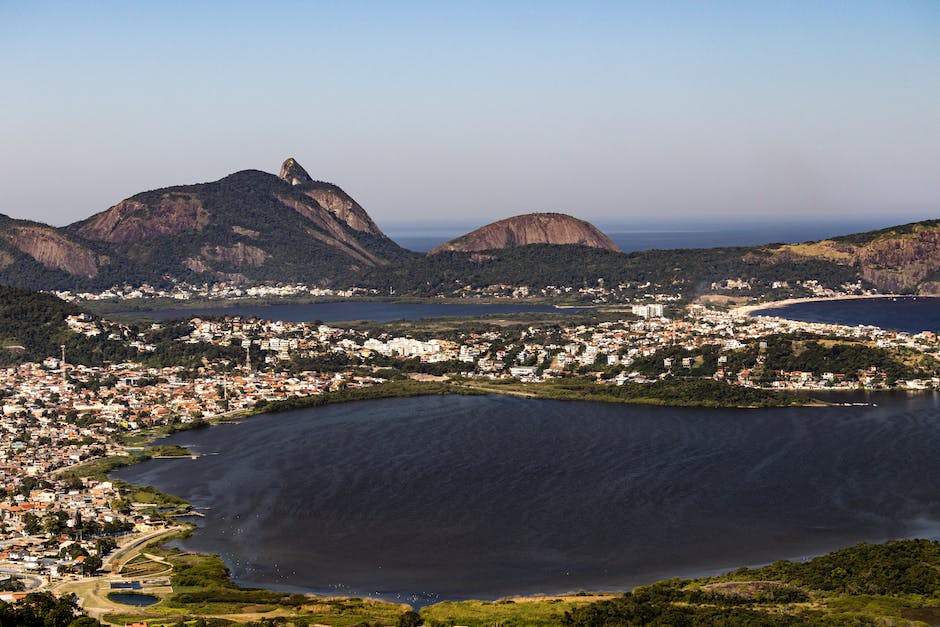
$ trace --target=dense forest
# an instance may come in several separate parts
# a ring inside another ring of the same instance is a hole
[[[823,285],[835,287],[858,279],[858,267],[841,265],[818,259],[786,260],[772,256],[761,247],[741,247],[697,249],[657,250],[625,254],[577,245],[550,245],[538,244],[509,249],[472,253],[445,252],[404,261],[379,269],[369,269],[348,276],[347,280],[353,284],[387,293],[424,295],[457,293],[466,287],[476,288],[504,284],[540,289],[549,286],[596,287],[600,284],[609,287],[630,283],[633,292],[647,288],[636,287],[651,283],[690,294],[710,289],[710,283],[732,278],[750,280],[760,286],[768,286],[775,281],[794,282],[811,278]]]
[[[130,349],[122,342],[99,337],[91,338],[70,331],[65,323],[66,316],[83,313],[83,310],[51,295],[38,293],[23,289],[0,286],[0,366],[23,361],[40,361],[49,356],[59,356],[61,345],[65,345],[67,353],[75,363],[98,364],[108,361],[122,361],[137,355],[136,350]]]

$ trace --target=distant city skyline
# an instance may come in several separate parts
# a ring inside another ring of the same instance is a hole
[[[0,69],[4,78],[0,151],[0,213],[60,226],[86,217],[138,192],[167,186],[211,181],[245,168],[277,173],[282,160],[293,155],[313,177],[337,183],[362,204],[381,227],[421,222],[479,224],[520,213],[556,210],[600,223],[700,220],[840,220],[889,224],[940,216],[940,2],[637,2],[535,3],[333,2],[98,4],[0,2]]]

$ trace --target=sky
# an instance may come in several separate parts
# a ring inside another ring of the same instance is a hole
[[[558,211],[605,223],[637,224],[652,221],[872,218],[885,224],[940,217],[940,3],[934,0],[573,2],[389,2],[28,2],[0,1],[0,213],[60,225],[86,217],[142,190],[214,180],[244,168],[277,173],[283,159],[293,155],[313,177],[337,183],[361,203],[380,225],[484,222],[531,211]]]

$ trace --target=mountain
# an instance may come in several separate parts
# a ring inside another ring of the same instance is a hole
[[[109,261],[107,257],[60,229],[36,222],[13,219],[0,214],[0,282],[43,289],[57,287],[71,288],[92,282],[98,274],[99,267]]]
[[[887,293],[917,293],[927,295],[940,294],[940,220],[929,220],[873,231],[800,244],[784,245],[771,249],[772,260],[782,261],[806,259],[823,260],[837,265],[857,268],[859,278]]]
[[[857,282],[886,293],[940,294],[940,220],[932,220],[813,242],[699,249],[652,250],[626,254],[613,250],[570,244],[531,244],[506,247],[505,231],[497,231],[497,236],[476,238],[475,232],[446,244],[425,257],[402,261],[380,271],[366,270],[357,275],[355,284],[387,293],[423,295],[442,294],[458,295],[467,291],[497,285],[523,285],[540,290],[550,286],[585,287],[626,285],[622,295],[642,297],[648,290],[644,284],[655,283],[664,291],[692,296],[715,292],[736,295],[772,294],[775,289],[779,297],[810,294],[812,290],[797,285],[811,279],[830,289]],[[730,278],[738,287],[720,287]]]
[[[170,187],[137,194],[91,217],[62,228],[0,216],[0,282],[45,289],[108,287],[114,284],[165,284],[173,281],[254,283],[295,281],[328,284],[349,273],[414,257],[383,234],[362,207],[338,186],[314,180],[292,157],[284,162],[279,176],[255,170],[240,171],[215,182]]]
[[[294,158],[284,160],[278,175],[255,170],[240,171],[213,182],[169,187],[136,194],[89,218],[61,228],[0,215],[0,283],[36,289],[100,290],[118,284],[166,286],[175,282],[248,284],[294,282],[345,287],[356,285],[404,295],[456,294],[493,285],[527,285],[534,288],[632,285],[640,297],[648,281],[666,291],[690,295],[744,288],[711,286],[739,278],[767,291],[787,282],[791,293],[811,290],[792,287],[812,278],[828,288],[858,281],[883,292],[940,294],[940,219],[812,242],[728,248],[647,251],[625,254],[593,225],[564,214],[538,213],[517,216],[489,224],[439,247],[424,256],[405,250],[386,236],[361,206],[339,186],[313,179]]]
[[[565,214],[553,213],[532,213],[512,217],[489,224],[448,242],[430,251],[431,256],[445,251],[458,252],[470,252],[503,249],[535,244],[567,245],[572,244],[620,252],[619,248],[605,235],[592,224]]]

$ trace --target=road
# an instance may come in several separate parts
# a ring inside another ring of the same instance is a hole
[[[175,534],[188,528],[180,525],[168,528],[156,530],[145,534],[134,539],[126,545],[120,546],[102,560],[102,570],[109,570],[113,573],[117,573],[124,564],[135,556],[134,550],[161,536]],[[116,568],[111,565],[116,564]]]

